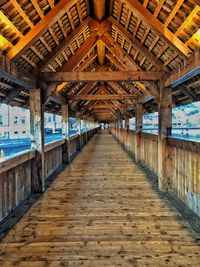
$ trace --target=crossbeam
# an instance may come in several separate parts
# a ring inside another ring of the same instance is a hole
[[[70,95],[67,97],[69,101],[70,100],[119,100],[135,98],[135,96],[130,94],[114,94],[96,95],[98,94],[90,95],[77,94],[75,95]]]
[[[96,82],[111,81],[155,81],[159,80],[163,78],[163,72],[141,71],[115,71],[111,72],[58,72],[54,74],[55,73],[43,73],[42,76],[44,80],[44,81],[49,82],[84,82],[92,81]]]

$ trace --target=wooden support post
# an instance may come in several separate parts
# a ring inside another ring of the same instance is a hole
[[[78,144],[78,150],[81,150],[82,146],[81,137],[82,139],[81,134],[81,118],[79,117],[78,116],[76,120],[77,120],[78,137],[78,141],[79,139],[77,146]]]
[[[158,145],[158,179],[159,189],[165,191],[170,189],[171,186],[172,168],[171,148],[167,145],[167,136],[171,135],[172,121],[172,92],[171,88],[164,88],[163,83],[161,80],[160,85],[160,92],[159,113],[159,124]]]
[[[70,163],[71,159],[70,154],[70,150],[69,133],[69,109],[68,104],[64,104],[66,105],[62,105],[62,127],[63,133],[65,137],[66,140],[64,144],[63,143],[62,152],[62,159],[64,164],[69,163]]]
[[[125,147],[128,148],[129,133],[129,117],[126,115],[124,115],[125,123]]]
[[[103,66],[105,62],[105,53],[106,55],[105,46],[104,44],[100,39],[97,43],[97,47],[98,61],[101,66]]]
[[[32,148],[36,150],[36,158],[33,160],[32,165],[32,175],[31,188],[32,192],[43,192],[45,189],[45,184],[44,163],[44,114],[42,106],[42,97],[41,93],[42,93],[41,89],[32,89],[29,94],[30,110],[30,132]]]
[[[135,161],[138,162],[140,161],[140,137],[142,129],[142,123],[143,111],[143,107],[141,103],[137,103],[136,106],[136,125],[135,142]]]

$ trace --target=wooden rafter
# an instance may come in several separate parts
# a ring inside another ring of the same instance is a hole
[[[28,74],[17,68],[16,65],[7,58],[2,54],[0,52],[0,77],[5,78],[5,79],[14,83],[22,87],[29,89],[33,88],[37,88],[37,81],[36,77],[30,74]]]
[[[113,18],[109,18],[112,24],[112,27],[118,32],[131,43],[132,46],[138,51],[150,62],[154,65],[160,70],[163,69],[163,64],[143,45],[133,36],[118,23]]]
[[[61,1],[45,16],[24,36],[21,39],[7,54],[8,59],[15,59],[15,60],[20,57],[23,53],[25,49],[33,44],[38,37],[40,36],[57,21],[57,19],[61,17],[71,6],[76,1],[72,0],[74,1]]]
[[[21,16],[26,22],[29,26],[31,28],[35,27],[34,26],[32,22],[29,18],[26,13],[22,8],[20,4],[15,0],[10,0],[10,1],[13,5],[17,11],[18,11]]]
[[[162,8],[163,4],[164,4],[165,0],[161,0],[157,2],[159,3],[158,4],[154,12],[154,16],[157,17],[159,13]]]
[[[94,12],[95,17],[100,21],[105,17],[106,1],[104,0],[93,0],[93,4]]]
[[[3,102],[7,104],[10,104],[14,98],[16,98],[24,89],[24,88],[20,86],[15,86],[17,87],[14,87],[11,91],[5,98],[4,100],[3,98]]]
[[[80,63],[94,47],[97,43],[98,38],[96,34],[92,33],[83,44],[66,63],[62,66],[61,71],[74,71],[76,68]]]
[[[120,63],[117,58],[112,55],[112,53],[108,52],[107,51],[106,56],[117,68],[118,68],[123,71],[127,70],[126,66],[122,64],[121,65],[121,61]]]
[[[1,10],[0,11],[0,17],[3,22],[5,22],[5,23],[7,26],[8,27],[16,34],[22,39],[24,37],[22,33],[17,29],[19,28],[16,28],[14,24],[7,18]]]
[[[175,33],[176,36],[178,36],[183,30],[192,20],[197,13],[200,12],[200,6],[195,6],[191,13],[189,15],[184,21]]]
[[[132,70],[134,71],[139,69],[135,62],[131,60],[131,59],[122,49],[117,43],[115,43],[114,39],[109,35],[111,34],[105,33],[101,38],[101,39],[104,43],[107,48],[120,62],[122,64],[126,66],[127,70]]]
[[[169,25],[173,18],[176,14],[181,6],[183,4],[184,0],[181,0],[177,1],[177,2],[170,14],[164,24],[166,28],[168,25]]]
[[[169,44],[169,46],[173,47],[178,54],[183,56],[188,57],[190,53],[192,53],[188,47],[174,34],[166,27],[153,15],[141,4],[136,0],[122,0],[122,2],[128,5],[135,13],[137,15],[150,26],[153,28],[155,32]]]
[[[49,54],[48,55],[45,59],[45,61],[42,61],[37,67],[38,70],[41,71],[47,66],[59,55],[75,40],[76,40],[77,37],[87,29],[89,23],[92,19],[89,17],[80,25],[70,34]]]
[[[104,65],[105,61],[105,54],[106,56],[105,46],[104,44],[100,39],[97,43],[97,49],[98,61],[100,65]]]

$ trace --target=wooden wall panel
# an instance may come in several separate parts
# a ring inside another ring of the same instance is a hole
[[[200,154],[196,152],[187,149],[174,146],[175,147],[171,147],[172,151],[172,164],[173,168],[172,181],[172,189],[181,200],[193,210],[196,214],[200,216]]]
[[[27,160],[29,161],[24,162],[21,164],[2,173],[0,173],[0,221],[11,211],[19,205],[27,196],[31,194],[31,160]]]

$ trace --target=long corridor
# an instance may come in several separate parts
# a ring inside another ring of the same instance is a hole
[[[161,197],[153,188],[148,179],[109,133],[101,133],[96,135],[74,160],[56,179],[41,197],[8,234],[0,244],[0,266],[46,267],[77,266],[105,267],[118,266],[200,266],[200,249],[199,236],[191,230],[189,225],[169,202]]]

